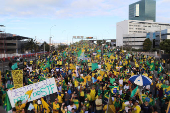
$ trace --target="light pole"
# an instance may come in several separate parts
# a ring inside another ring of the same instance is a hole
[[[51,34],[51,29],[57,25],[53,25],[50,29],[50,52],[51,50],[51,37],[52,39]]]

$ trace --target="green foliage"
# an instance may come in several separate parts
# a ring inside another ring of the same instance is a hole
[[[25,46],[23,46],[25,50],[31,50],[31,52],[39,51],[39,47],[36,43],[35,40],[31,39],[29,39],[27,43],[26,42]]]
[[[41,46],[41,50],[42,48],[44,51],[44,45],[45,43],[45,51],[49,51],[50,48],[49,43],[48,45],[45,41]]]
[[[69,46],[65,45],[59,45],[57,48],[57,50],[63,50],[67,48]]]
[[[152,43],[149,38],[148,38],[144,40],[143,46],[143,50],[148,51],[151,49]]]
[[[165,50],[166,53],[170,53],[170,39],[167,39],[163,41],[160,43],[160,46],[161,50]]]
[[[102,40],[97,40],[97,43],[100,47],[102,44]]]

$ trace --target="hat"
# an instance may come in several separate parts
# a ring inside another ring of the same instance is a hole
[[[118,84],[114,83],[113,86],[114,84],[114,86]]]
[[[154,78],[151,76],[149,76],[149,78]]]
[[[41,104],[41,100],[38,100],[38,104],[40,105]]]
[[[140,101],[136,100],[137,103],[140,103],[138,102]]]

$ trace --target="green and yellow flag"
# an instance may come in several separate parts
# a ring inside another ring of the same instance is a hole
[[[114,106],[112,101],[111,94],[109,96],[108,106],[107,104],[107,109],[106,113],[116,113],[115,106]]]
[[[158,72],[156,73],[160,74],[163,70],[163,68],[161,64],[160,63],[158,70]]]
[[[155,66],[153,61],[150,65],[150,71],[154,71],[155,70]]]

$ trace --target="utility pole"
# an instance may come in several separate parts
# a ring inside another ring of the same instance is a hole
[[[45,54],[45,40],[43,46],[44,44],[44,56]]]
[[[50,48],[49,53],[51,50],[51,37],[52,39],[51,33],[51,29],[55,26],[57,25],[53,25],[50,29],[50,39],[49,44],[50,42]]]

